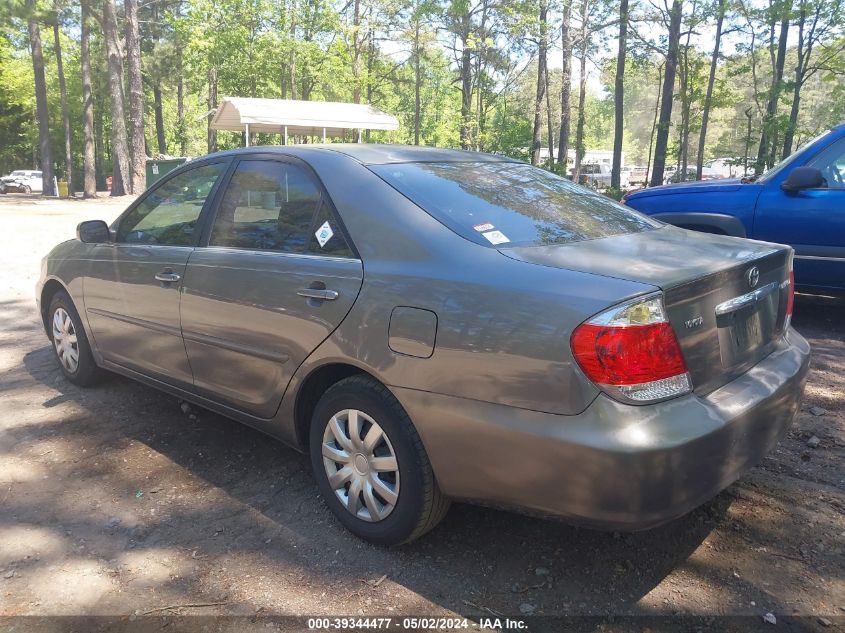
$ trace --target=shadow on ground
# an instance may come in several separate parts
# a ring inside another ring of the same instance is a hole
[[[768,581],[740,577],[723,535],[740,532],[744,542],[777,549],[776,535],[792,530],[796,517],[784,512],[770,514],[763,520],[738,515],[730,504],[750,498],[735,486],[687,516],[649,532],[621,535],[574,528],[561,523],[460,504],[455,504],[444,522],[423,540],[402,548],[380,549],[362,543],[344,531],[318,498],[307,457],[249,428],[201,409],[185,415],[175,399],[115,375],[91,390],[78,389],[61,378],[48,344],[26,354],[23,371],[8,377],[15,396],[8,404],[35,412],[7,423],[0,433],[1,458],[11,471],[0,488],[0,534],[8,537],[21,529],[35,530],[37,545],[0,562],[10,566],[29,583],[59,583],[64,576],[81,583],[72,612],[121,613],[128,603],[146,608],[204,600],[220,612],[237,613],[431,613],[432,606],[469,614],[603,614],[688,612],[700,600],[732,614],[750,608],[747,596],[764,595],[768,609],[796,610]],[[831,336],[842,345],[841,306],[824,304],[805,311],[803,298],[797,303],[795,326]],[[776,504],[779,483],[753,492]],[[778,553],[789,566],[804,562],[790,551]],[[20,612],[40,608],[24,601],[12,606]],[[827,352],[816,343],[821,363]],[[800,573],[777,566],[780,574]],[[721,551],[721,558],[699,555]],[[645,599],[662,585],[659,595]]]

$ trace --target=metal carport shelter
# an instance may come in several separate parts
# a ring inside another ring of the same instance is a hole
[[[249,145],[249,133],[256,132],[282,134],[287,145],[289,135],[320,137],[324,140],[329,137],[343,137],[348,130],[358,130],[358,141],[361,136],[361,129],[397,131],[399,124],[395,117],[366,104],[236,97],[223,97],[214,114],[210,124],[211,129],[245,132],[246,144]]]

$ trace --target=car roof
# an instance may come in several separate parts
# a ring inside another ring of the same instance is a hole
[[[523,162],[509,157],[478,152],[418,146],[386,144],[333,143],[329,144],[293,145],[268,145],[234,149],[209,155],[209,157],[222,157],[240,155],[276,153],[295,156],[305,159],[318,152],[334,152],[343,154],[364,164],[383,164],[417,162]]]

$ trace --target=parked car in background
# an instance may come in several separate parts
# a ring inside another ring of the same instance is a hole
[[[743,165],[745,161],[741,158],[716,158],[705,162],[704,167],[708,169],[714,174],[721,178],[731,178],[746,176]]]
[[[580,169],[579,184],[595,189],[605,189],[611,186],[611,166],[604,163],[593,163],[591,164],[582,164]],[[627,175],[623,170],[620,174],[620,179],[621,187],[627,187]]]
[[[631,207],[668,223],[699,231],[790,244],[795,250],[795,276],[798,287],[810,291],[845,291],[845,123],[821,135],[757,178],[718,180],[707,182],[690,182],[642,190],[626,195],[623,201]]]
[[[360,537],[383,546],[413,540],[436,526],[453,498],[527,509],[602,528],[634,530],[654,526],[686,513],[723,489],[759,460],[784,436],[798,408],[809,363],[809,345],[792,327],[791,248],[693,232],[668,226],[542,169],[501,157],[433,148],[331,144],[327,146],[254,147],[214,154],[177,168],[143,194],[110,226],[96,220],[79,224],[77,238],[56,246],[44,259],[36,293],[41,317],[65,378],[89,386],[102,369],[112,370],[251,425],[308,453],[322,499],[343,525]]]
[[[630,168],[629,179],[629,186],[638,185],[647,185],[647,180],[648,168],[644,166],[634,166]]]
[[[10,193],[14,192],[27,193],[35,192],[39,193],[43,191],[42,172],[34,170],[17,170],[8,175],[0,178],[0,194]]]
[[[698,180],[698,174],[696,166],[688,166],[685,172],[674,167],[671,171],[664,176],[664,184],[668,184],[681,182]],[[707,167],[703,167],[701,180],[716,180],[722,177],[720,173]],[[687,174],[682,180],[683,173]]]

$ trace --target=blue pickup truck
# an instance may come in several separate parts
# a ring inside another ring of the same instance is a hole
[[[689,182],[645,189],[628,194],[623,200],[630,207],[668,223],[689,229],[788,244],[795,249],[794,271],[797,288],[813,292],[845,292],[845,123],[811,141],[777,165],[756,178]]]

